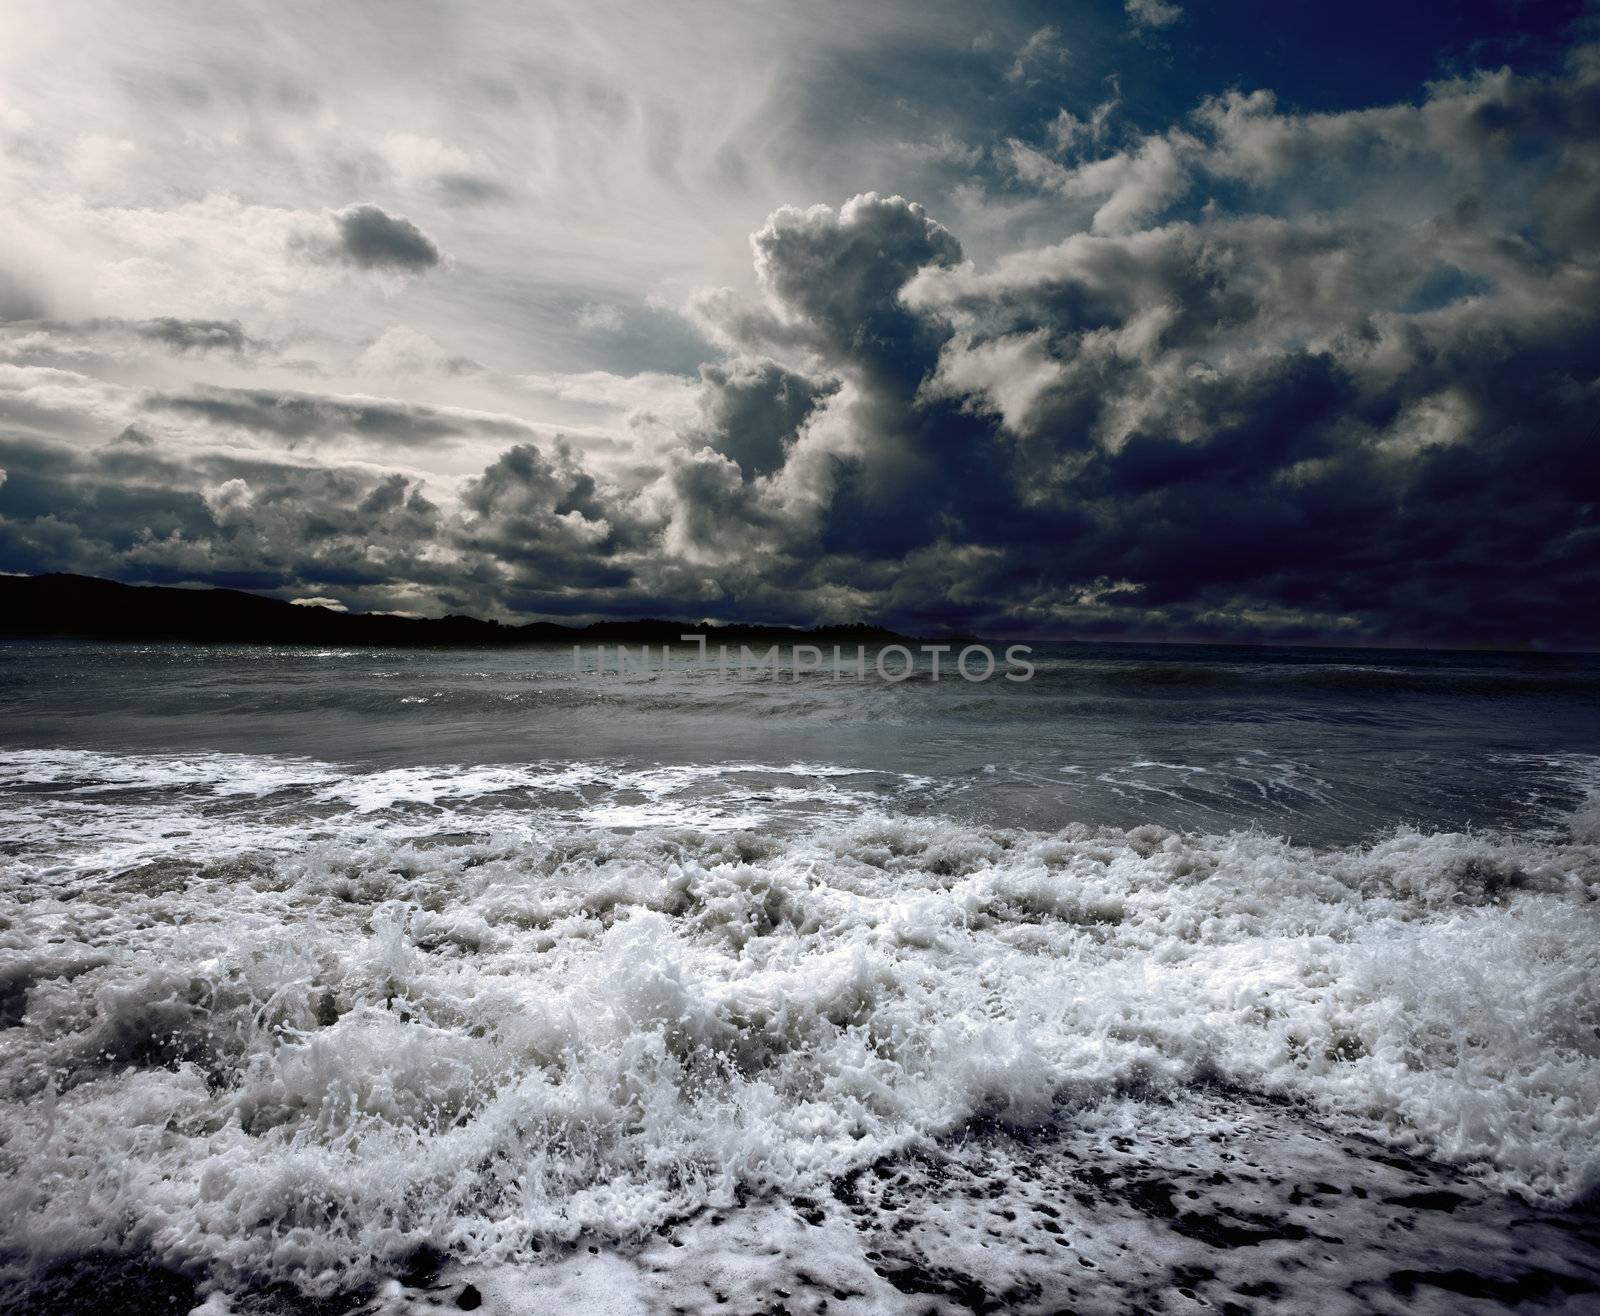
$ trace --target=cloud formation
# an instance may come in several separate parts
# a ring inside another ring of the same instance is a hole
[[[1600,583],[1600,52],[1580,45],[1550,74],[1477,71],[1431,83],[1420,99],[1340,112],[1293,111],[1262,90],[1206,95],[1172,122],[1145,129],[1127,119],[1118,83],[1098,79],[1071,108],[1056,102],[994,142],[985,205],[926,206],[890,192],[863,192],[839,204],[772,208],[749,239],[752,282],[689,295],[682,332],[716,347],[697,372],[512,376],[401,324],[368,336],[348,368],[387,387],[427,378],[563,411],[560,425],[490,410],[256,381],[146,383],[101,377],[42,321],[8,328],[59,339],[48,360],[40,339],[0,364],[0,570],[76,569],[133,579],[215,581],[365,608],[555,616],[666,614],[803,621],[871,617],[896,624],[1071,634],[1596,646],[1600,625],[1581,604]],[[263,352],[238,321],[157,315],[116,321],[120,333],[183,361],[242,371]],[[341,212],[339,261],[404,272],[438,264],[439,250],[418,228],[372,206]],[[616,299],[572,295],[552,304],[565,329],[608,338],[626,325]],[[1061,34],[1037,28],[1007,48],[1023,71],[1063,67]],[[403,155],[427,175],[467,166],[418,140]],[[1128,15],[1145,28],[1176,22],[1176,6],[1129,3]],[[999,243],[984,215],[1016,214],[1019,237]]]
[[[142,404],[150,412],[175,412],[200,418],[209,423],[272,436],[289,442],[364,439],[405,446],[438,443],[471,433],[485,433],[508,437],[524,437],[528,427],[508,418],[445,411],[373,398],[341,397],[266,389],[236,389],[202,386],[181,394],[153,393]]]
[[[308,236],[300,239],[302,246],[317,259],[340,262],[366,270],[385,270],[417,273],[428,270],[441,262],[441,253],[433,241],[416,225],[406,218],[389,214],[375,204],[357,204],[337,212],[331,217],[334,233],[330,238]]]
[[[93,341],[113,346],[118,339],[133,339],[177,354],[223,352],[244,356],[265,350],[270,345],[247,334],[238,318],[225,320],[168,316],[143,319],[101,318],[77,321],[33,320],[13,323],[12,345],[24,338],[28,347],[44,352],[81,350],[81,345]]]
[[[1182,8],[1165,0],[1125,0],[1125,10],[1136,27],[1147,28],[1162,28],[1172,25],[1182,16]]]

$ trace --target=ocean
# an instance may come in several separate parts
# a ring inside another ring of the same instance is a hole
[[[670,667],[602,678],[565,648],[425,650],[0,643],[0,1280],[14,1310],[91,1311],[112,1285],[146,1311],[963,1312],[1600,1310],[1600,658],[1571,656],[1189,646],[1035,645],[1030,680],[934,678],[927,655],[903,682],[855,669],[720,671],[679,650]]]

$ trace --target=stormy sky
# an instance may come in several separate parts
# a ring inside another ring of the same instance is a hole
[[[76,571],[135,582],[225,585],[373,610],[571,619],[644,615],[802,622],[863,619],[1022,634],[1600,647],[1600,8],[1582,3],[1284,5],[1263,3],[742,0],[194,4],[0,1],[0,571]]]

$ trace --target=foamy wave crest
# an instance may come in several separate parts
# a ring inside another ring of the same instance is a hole
[[[328,1293],[397,1267],[423,1246],[477,1261],[521,1257],[549,1242],[633,1237],[703,1207],[766,1192],[801,1196],[882,1156],[916,1150],[979,1121],[1026,1129],[1085,1120],[1109,1103],[1220,1082],[1301,1101],[1327,1124],[1450,1161],[1537,1201],[1572,1201],[1600,1184],[1600,849],[1591,843],[1399,831],[1365,847],[1311,851],[1262,834],[991,830],[869,808],[864,796],[777,829],[604,825],[606,799],[528,799],[531,777],[409,783],[263,760],[245,791],[240,766],[41,759],[13,772],[3,799],[10,851],[0,894],[0,1092],[8,1108],[0,1218],[8,1238],[40,1255],[132,1250],[193,1272]],[[691,820],[738,815],[771,785],[719,797],[679,783],[652,796],[639,779],[626,788],[648,802],[685,790]],[[811,768],[790,789],[825,802],[852,786]]]

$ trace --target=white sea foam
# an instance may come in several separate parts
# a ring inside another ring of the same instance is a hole
[[[897,794],[920,786],[812,765],[622,769],[567,765],[346,772],[324,763],[238,756],[142,758],[62,753],[11,756],[0,775],[6,857],[0,896],[0,1098],[5,1102],[3,1233],[42,1256],[131,1248],[218,1279],[284,1280],[316,1293],[389,1272],[421,1243],[482,1263],[563,1239],[636,1237],[673,1217],[750,1192],[813,1193],[835,1176],[991,1119],[1021,1130],[1084,1120],[1130,1093],[1178,1093],[1212,1081],[1302,1101],[1327,1124],[1445,1160],[1537,1201],[1572,1201],[1600,1185],[1600,850],[1590,838],[1535,840],[1400,830],[1364,847],[1311,851],[1259,833],[1187,837],[1158,829],[1015,832],[895,814]]]

